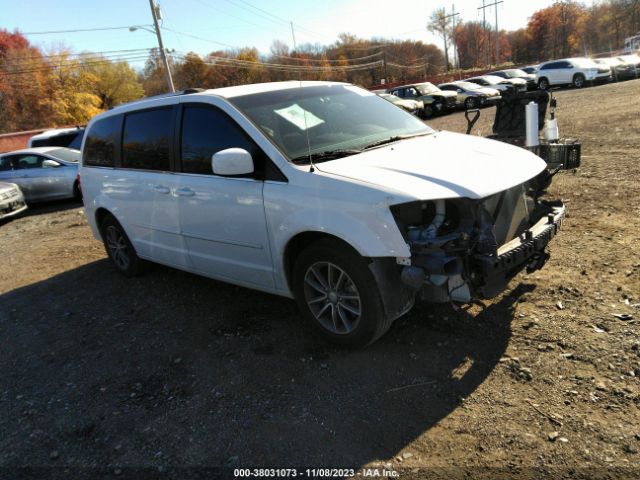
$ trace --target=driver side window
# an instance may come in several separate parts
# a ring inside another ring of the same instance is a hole
[[[20,170],[26,169],[41,168],[44,158],[40,156],[36,155],[20,155],[14,162],[14,168]]]
[[[230,148],[241,148],[249,152],[253,158],[255,172],[250,176],[262,176],[264,169],[265,155],[262,151],[236,123],[233,119],[217,108],[202,104],[185,104],[183,109],[181,131],[181,171],[185,173],[207,174],[212,175],[211,160],[214,153]]]

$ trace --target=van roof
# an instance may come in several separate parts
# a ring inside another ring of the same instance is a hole
[[[348,83],[340,82],[314,81],[282,81],[280,82],[274,82],[250,84],[212,89],[190,89],[173,93],[167,93],[144,98],[116,106],[111,111],[117,110],[123,107],[132,105],[143,104],[148,101],[182,95],[200,94],[201,95],[213,95],[225,98],[230,98],[259,93],[300,88],[304,88],[325,85],[349,85]]]

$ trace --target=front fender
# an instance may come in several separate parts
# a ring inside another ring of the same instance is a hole
[[[304,192],[308,202],[300,201],[301,196],[292,193],[293,185],[281,186],[270,185],[269,192],[265,196],[265,210],[270,239],[277,288],[288,290],[285,272],[285,252],[290,241],[299,234],[310,232],[335,236],[352,246],[363,257],[410,257],[410,251],[402,236],[390,211],[388,203],[379,198],[367,202],[354,191],[349,198],[327,195],[320,201],[311,197],[308,191]],[[297,201],[291,200],[298,197]]]

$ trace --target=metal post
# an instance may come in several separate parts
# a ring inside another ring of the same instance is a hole
[[[161,57],[164,65],[165,71],[165,75],[168,86],[171,92],[175,92],[175,88],[173,82],[165,50],[163,44],[160,28],[157,17],[156,6],[153,0],[149,0],[151,10],[154,23],[155,32],[157,36]]]
[[[455,17],[460,14],[456,12],[455,11],[455,7],[456,6],[452,5],[452,13],[449,15],[445,15],[444,19],[452,18],[452,34],[453,32],[452,39],[452,44],[453,54],[454,66],[455,68],[457,63],[456,60],[456,56],[457,50],[455,42]]]
[[[495,5],[496,30],[496,64],[500,63],[499,62],[499,40],[498,19],[497,8],[498,4],[503,3],[503,0],[498,0],[493,3],[485,4],[485,0],[483,0],[483,4],[482,7],[478,7],[478,10],[482,9],[483,13],[483,24],[485,21],[485,9]],[[489,54],[489,50],[487,48],[487,63],[490,64]],[[485,29],[486,32],[486,26]]]
[[[297,47],[295,35],[294,29],[294,25],[292,21],[290,21],[292,37],[293,41],[294,49],[294,51],[297,51]]]
[[[498,6],[498,2],[496,2],[495,5],[495,11],[496,33],[496,66],[500,64],[500,43],[499,45],[500,40],[499,36],[498,19],[498,12],[497,10]]]

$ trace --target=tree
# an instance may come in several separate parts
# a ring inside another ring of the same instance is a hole
[[[208,74],[208,67],[200,57],[195,52],[189,52],[185,57],[183,62],[176,65],[174,77],[174,81],[178,90],[183,90],[189,88],[197,88],[207,86]]]
[[[450,21],[444,8],[439,8],[432,13],[429,24],[427,25],[427,29],[431,32],[439,35],[443,38],[444,48],[445,71],[448,72],[449,68],[448,48],[450,32]]]
[[[101,56],[87,53],[81,56],[80,66],[87,78],[86,83],[87,92],[96,95],[100,100],[99,109],[109,109],[121,103],[129,102],[140,98],[145,94],[142,84],[138,81],[136,73],[128,63],[123,61],[110,61]]]

